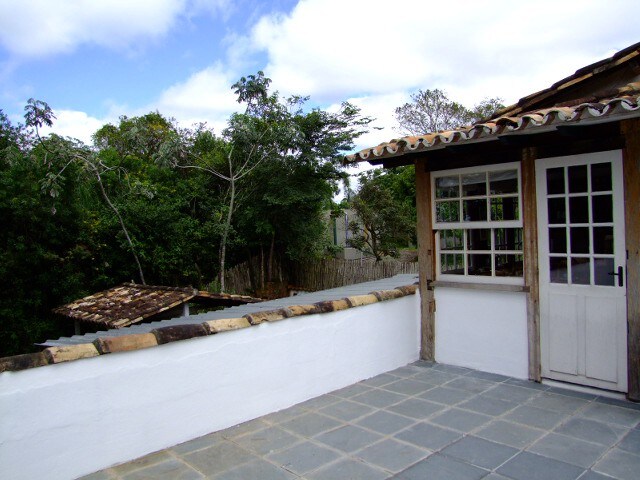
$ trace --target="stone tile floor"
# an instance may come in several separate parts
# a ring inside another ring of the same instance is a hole
[[[115,479],[127,480],[156,479],[270,480],[285,479],[333,480],[352,479],[378,480],[391,478],[401,480],[426,479],[467,480],[484,478],[489,480],[640,479],[640,405],[632,403],[447,365],[418,362],[255,420],[193,440],[121,465],[86,476],[84,480]]]

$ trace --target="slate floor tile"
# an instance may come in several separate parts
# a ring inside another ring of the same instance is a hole
[[[491,470],[496,468],[518,453],[518,449],[503,445],[473,436],[467,436],[443,449],[440,453],[444,455],[458,459],[479,467]]]
[[[182,457],[184,461],[197,470],[205,475],[209,476],[217,474],[253,460],[257,457],[246,450],[230,442],[224,442],[214,446],[185,455]]]
[[[341,425],[340,422],[321,414],[309,412],[279,425],[280,427],[296,434],[306,437],[311,437],[323,432],[337,427]]]
[[[174,446],[170,450],[179,455],[188,453],[212,446],[224,440],[219,433],[212,433],[178,445]]]
[[[81,477],[76,480],[115,480],[120,478],[114,473],[109,469],[100,471]]]
[[[373,407],[382,408],[399,402],[406,399],[408,396],[382,390],[376,389],[351,397],[351,400],[357,402],[365,404]]]
[[[409,417],[420,420],[424,419],[443,409],[448,408],[444,405],[415,398],[409,398],[409,399],[394,405],[387,407],[386,410],[400,414]]]
[[[631,428],[635,427],[640,421],[640,411],[637,411],[604,404],[592,403],[580,412],[580,416],[601,422],[616,424],[624,427]]]
[[[366,448],[356,455],[367,462],[378,466],[386,470],[396,473],[406,468],[429,455],[431,452],[427,450],[417,448],[407,444],[391,439],[388,439]]]
[[[172,456],[166,451],[160,451],[147,455],[126,463],[113,467],[112,470],[118,475],[124,475],[132,471],[172,459]]]
[[[528,401],[527,405],[546,410],[549,410],[565,414],[572,414],[589,403],[588,401],[582,399],[560,395],[545,391]]]
[[[519,404],[485,396],[481,394],[474,397],[458,405],[458,407],[484,414],[494,416],[499,416],[510,410],[516,408]]]
[[[403,416],[385,411],[377,411],[361,419],[356,424],[361,427],[369,429],[379,433],[387,435],[398,431],[416,422],[415,420],[409,419]]]
[[[504,419],[537,428],[544,429],[551,429],[567,418],[567,415],[552,411],[538,408],[527,405],[521,405],[505,415]]]
[[[556,460],[526,452],[522,452],[497,469],[497,473],[504,475],[515,480],[576,480],[585,470],[579,467]]]
[[[543,435],[544,431],[500,420],[496,420],[491,423],[477,432],[476,435],[484,438],[490,440],[510,446],[521,449],[525,448]]]
[[[395,382],[393,382],[382,387],[385,390],[391,391],[396,393],[408,395],[415,395],[423,393],[435,387],[433,384],[411,379],[402,379]]]
[[[322,466],[332,462],[339,458],[339,454],[325,447],[307,441],[270,455],[267,458],[272,461],[279,464],[285,469],[301,475],[316,469]]]
[[[379,387],[399,380],[401,378],[387,373],[382,374],[378,375],[369,379],[360,382],[361,385],[372,387]]]
[[[437,385],[441,385],[451,381],[459,377],[460,376],[448,373],[432,369],[431,370],[419,373],[413,376],[412,379],[422,381],[430,384]]]
[[[250,462],[213,477],[214,480],[246,480],[250,479],[271,480],[292,480],[299,477],[283,469],[277,467],[272,464],[261,459],[257,459]]]
[[[447,387],[455,388],[472,392],[476,393],[480,393],[490,388],[495,386],[496,383],[469,376],[464,376],[453,380],[448,383]]]
[[[219,432],[222,437],[228,439],[233,438],[268,427],[270,425],[261,418],[258,418],[226,429]]]
[[[323,408],[317,412],[345,421],[352,421],[374,411],[375,409],[369,406],[347,400],[343,400]]]
[[[319,396],[298,404],[298,406],[307,410],[315,410],[337,402],[341,398],[328,394]]]
[[[412,365],[408,365],[399,368],[387,373],[400,377],[407,378],[412,376],[418,373],[423,373],[423,370],[419,367]]]
[[[488,423],[492,418],[488,416],[463,410],[452,408],[430,418],[430,422],[465,433],[471,432],[482,425]]]
[[[234,442],[247,449],[262,455],[287,447],[299,441],[299,438],[276,426],[272,426],[265,429],[250,433],[234,439]],[[318,423],[322,424],[322,421]]]
[[[591,470],[589,470],[579,477],[579,480],[612,480],[612,477],[603,475],[598,473]]]
[[[420,395],[419,397],[426,400],[447,405],[454,405],[467,400],[476,394],[468,391],[450,388],[445,386],[441,386],[430,390],[425,393]]]
[[[305,477],[311,480],[382,480],[390,478],[391,474],[385,472],[379,469],[351,459],[343,459],[329,466],[323,468]]]
[[[590,401],[597,399],[597,395],[590,393],[558,387],[550,386],[547,391],[549,392],[571,397],[578,398]]]
[[[601,396],[594,400],[599,403],[616,406],[623,408],[640,411],[640,403],[632,402],[625,399],[613,398]]]
[[[487,475],[487,471],[442,455],[435,454],[407,469],[393,478],[399,480],[478,480]]]
[[[541,393],[537,390],[511,385],[505,384],[503,383],[485,391],[484,394],[489,397],[516,403],[526,402],[532,398],[537,396]]]
[[[617,446],[622,449],[629,452],[640,455],[640,430],[633,429],[629,432]]]
[[[607,447],[600,445],[561,435],[551,433],[542,438],[528,448],[528,451],[578,466],[588,468],[592,466],[599,458],[606,451]]]
[[[346,425],[335,430],[324,433],[316,437],[316,440],[341,451],[350,453],[365,447],[379,440],[382,436],[355,426],[350,425]]]
[[[497,383],[504,382],[512,378],[502,375],[488,372],[484,372],[476,370],[474,370],[466,375],[469,377],[477,378]]]
[[[366,386],[361,384],[355,384],[348,386],[338,390],[331,392],[332,395],[342,398],[348,398],[361,393],[371,390],[371,387]]]
[[[579,417],[572,417],[554,430],[556,432],[583,440],[605,445],[610,446],[616,443],[619,439],[625,435],[628,430],[622,428],[611,424],[607,424]]]
[[[513,378],[508,378],[504,383],[509,385],[518,386],[525,388],[528,388],[541,391],[545,391],[549,389],[549,386],[536,382],[528,380],[519,379]]]
[[[122,476],[122,480],[197,480],[205,478],[202,474],[184,463],[176,459],[171,459],[132,472],[126,475]]]
[[[424,448],[435,451],[440,449],[450,444],[463,436],[459,433],[433,425],[427,423],[421,422],[406,429],[394,435],[395,438],[415,445]]]
[[[623,480],[637,480],[640,475],[640,455],[635,455],[617,448],[614,448],[597,463],[592,469],[598,472]]]
[[[261,418],[266,422],[273,425],[283,423],[303,414],[307,413],[307,410],[295,404],[295,406],[276,412],[270,414]]]
[[[472,369],[452,365],[444,364],[437,364],[432,367],[434,371],[435,370],[453,374],[458,375],[464,375],[468,373],[472,372]]]

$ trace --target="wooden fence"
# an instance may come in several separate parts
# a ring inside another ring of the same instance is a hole
[[[344,260],[338,259],[328,259],[302,263],[285,261],[274,261],[272,267],[272,282],[266,281],[267,273],[264,264],[259,257],[254,257],[250,261],[238,265],[228,270],[225,275],[226,291],[235,293],[259,295],[270,297],[287,295],[289,289],[315,291],[391,277],[397,274],[418,274],[418,262],[403,262],[395,260],[385,260],[377,262],[372,259]]]

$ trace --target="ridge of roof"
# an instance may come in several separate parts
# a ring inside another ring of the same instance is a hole
[[[537,129],[550,128],[564,124],[568,125],[586,122],[596,123],[620,117],[626,118],[640,116],[640,80],[609,91],[609,98],[598,98],[591,97],[569,101],[554,107],[534,110],[516,115],[499,116],[490,120],[457,129],[415,136],[406,136],[382,143],[374,147],[367,148],[345,157],[344,164],[350,164],[365,161],[374,162],[428,149],[444,148],[449,145],[472,141],[477,142],[495,139],[500,135],[529,131]]]

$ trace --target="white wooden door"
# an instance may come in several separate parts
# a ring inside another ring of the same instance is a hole
[[[539,253],[541,362],[542,377],[623,392],[627,391],[626,267],[625,260],[623,187],[621,150],[536,160],[536,171]]]

